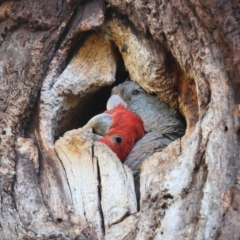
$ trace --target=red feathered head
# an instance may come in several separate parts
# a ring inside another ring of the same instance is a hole
[[[104,113],[109,114],[113,117],[112,118],[110,126],[104,137],[99,140],[109,146],[112,151],[115,152],[119,159],[123,162],[133,147],[136,141],[144,136],[144,129],[143,122],[140,117],[139,117],[129,110],[124,107],[124,106],[120,104],[115,108]]]

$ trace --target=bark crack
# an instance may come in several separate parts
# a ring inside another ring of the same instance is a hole
[[[100,167],[98,162],[98,158],[94,155],[94,144],[92,144],[92,162],[94,158],[96,159],[97,173],[98,185],[98,189],[99,205],[99,211],[102,221],[102,225],[101,223],[102,227],[101,225],[103,232],[103,234],[104,236],[106,231],[105,228],[104,216],[101,204],[101,198],[102,200],[101,191],[101,176]]]

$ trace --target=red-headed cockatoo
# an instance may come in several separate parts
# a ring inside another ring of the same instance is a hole
[[[136,142],[138,140],[144,136],[144,130],[143,123],[140,117],[124,107],[124,103],[120,102],[115,108],[107,111],[92,118],[83,128],[92,128],[94,132],[99,135],[104,136],[98,140],[104,143],[114,152],[115,152],[118,157],[122,162],[124,161]]]

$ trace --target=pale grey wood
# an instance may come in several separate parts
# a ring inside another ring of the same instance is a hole
[[[59,76],[54,67],[50,69],[43,83],[40,100],[38,123],[38,130],[35,131],[42,150],[46,153],[42,156],[46,160],[42,163],[46,164],[42,171],[41,182],[41,186],[44,198],[48,205],[51,213],[55,220],[60,219],[67,222],[69,218],[76,223],[75,215],[70,211],[73,206],[73,198],[69,188],[68,179],[66,172],[61,163],[57,157],[53,148],[55,137],[61,131],[63,126],[69,124],[69,115],[75,114],[86,102],[92,95],[95,92],[103,87],[113,83],[116,67],[115,55],[112,51],[111,43],[105,39],[103,34],[100,32],[94,34],[87,38],[83,45],[77,52],[62,73]],[[57,199],[62,203],[59,205],[55,204]],[[53,61],[53,65],[56,63]]]
[[[54,143],[64,130],[69,118],[75,114],[74,110],[77,105],[80,112],[97,90],[114,82],[117,62],[112,50],[117,47],[131,78],[149,92],[153,92],[173,107],[178,108],[187,120],[187,130],[184,137],[170,144],[161,152],[152,154],[141,166],[141,195],[139,212],[135,213],[132,206],[126,211],[122,204],[116,217],[110,217],[107,205],[105,213],[99,214],[103,223],[106,215],[108,227],[103,226],[106,239],[229,239],[239,239],[240,229],[239,141],[240,64],[239,43],[239,1],[185,1],[126,1],[107,0],[108,20],[104,20],[104,11],[94,11],[96,2],[56,1],[41,1],[1,1],[0,14],[0,169],[0,238],[4,240],[17,239],[98,239],[97,235],[80,223],[78,199],[70,194],[76,187],[83,187],[76,182],[78,178],[66,171],[54,150]],[[115,172],[124,173],[127,186],[131,186],[130,182],[129,171],[116,164]],[[70,163],[78,164],[67,156],[63,162],[65,167],[71,169]],[[109,151],[106,158],[108,162],[115,159]],[[111,189],[105,185],[104,195],[111,194]],[[92,162],[89,166],[95,166],[97,159],[93,156]],[[117,196],[112,197],[115,207],[117,202]],[[93,167],[91,176],[95,177],[96,169]],[[79,54],[83,49],[87,50],[84,55]],[[124,199],[121,203],[132,205]],[[128,197],[133,200],[131,190]],[[101,151],[108,152],[103,146]],[[84,45],[90,39],[88,47]]]
[[[137,205],[136,196],[134,188],[133,177],[131,172],[128,167],[123,165],[114,153],[107,147],[104,144],[96,142],[94,145],[94,155],[98,161],[99,169],[99,177],[101,184],[101,204],[102,208],[105,227],[106,232],[111,226],[120,222],[128,215],[133,214],[137,212]]]
[[[103,233],[107,231],[114,225],[122,221],[128,216],[137,213],[137,204],[132,174],[130,169],[122,164],[115,154],[106,146],[102,143],[98,142],[93,143],[93,134],[88,130],[80,128],[80,129],[70,131],[65,133],[64,136],[57,140],[54,146],[58,156],[62,163],[65,171],[73,202],[73,209],[71,210],[79,219],[74,223],[79,223],[83,229],[89,227],[94,235],[99,239],[103,239]]]
[[[67,180],[70,190],[72,198],[73,204],[73,209],[70,210],[76,215],[75,218],[79,217],[78,221],[74,220],[79,223],[83,229],[89,227],[93,230],[92,231],[98,239],[103,239],[103,234],[100,204],[100,199],[98,185],[98,176],[97,163],[94,159],[92,149],[93,144],[92,137],[92,133],[82,129],[77,130],[73,130],[65,133],[64,136],[57,140],[54,147],[56,151],[58,156],[62,163],[67,176]]]
[[[114,239],[118,240],[127,239],[136,239],[135,237],[136,233],[135,229],[137,225],[138,221],[138,217],[135,215],[131,215],[129,216],[128,216],[123,220],[119,223],[112,226],[108,229],[107,230],[105,236],[105,240],[109,240]]]

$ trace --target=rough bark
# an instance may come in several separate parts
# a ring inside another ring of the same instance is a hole
[[[179,1],[143,0],[123,1],[109,0],[105,3],[101,1],[22,1],[0,1],[0,137],[0,239],[169,239],[240,239],[239,221],[240,215],[239,201],[240,197],[239,147],[240,141],[240,80],[240,36],[239,27],[240,5],[238,1],[215,1],[185,0]],[[102,109],[108,96],[108,86],[115,84],[120,75],[127,71],[133,81],[138,82],[148,93],[156,93],[159,98],[181,111],[187,122],[187,128],[185,136],[169,144],[165,149],[150,156],[141,166],[139,212],[135,195],[132,174],[128,168],[120,163],[114,154],[102,144],[93,141],[92,133],[77,129],[84,125],[88,119]]]

